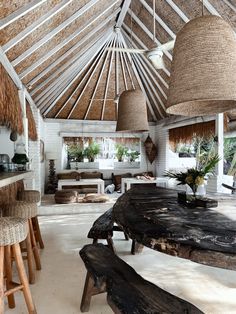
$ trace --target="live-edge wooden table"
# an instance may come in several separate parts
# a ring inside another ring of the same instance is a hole
[[[212,266],[235,270],[236,268],[236,196],[219,200],[219,206],[214,209],[207,209],[201,208],[189,209],[177,203],[177,192],[173,190],[156,187],[133,188],[124,194],[118,199],[113,208],[114,221],[123,228],[130,238],[152,249],[207,265]]]

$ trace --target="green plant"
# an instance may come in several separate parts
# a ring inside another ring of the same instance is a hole
[[[84,150],[82,146],[77,144],[72,144],[68,146],[68,156],[69,160],[73,160],[79,162],[83,162],[84,158]]]
[[[118,143],[117,143],[115,147],[116,147],[116,151],[115,155],[118,161],[118,162],[122,162],[125,155],[126,157],[128,150],[128,148]]]
[[[94,161],[96,157],[100,152],[100,147],[98,143],[94,142],[90,143],[88,147],[84,150],[84,155],[88,158],[89,162],[94,162]]]
[[[189,185],[193,192],[193,193],[195,197],[198,186],[203,184],[205,178],[208,174],[212,174],[216,165],[219,161],[220,160],[219,156],[216,154],[210,158],[206,164],[199,167],[191,168],[189,169],[185,172],[174,173],[169,171],[166,171],[165,176],[176,179],[178,181],[179,181],[178,185],[185,185],[185,184]]]
[[[141,154],[137,151],[130,151],[132,152],[127,152],[127,156],[129,157],[129,161],[131,162],[135,162],[135,161],[139,156]]]

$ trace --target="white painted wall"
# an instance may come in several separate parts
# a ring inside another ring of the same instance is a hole
[[[0,125],[0,154],[8,154],[10,158],[10,162],[11,160],[11,159],[14,155],[14,141],[13,143],[10,139],[10,130],[9,130],[5,127],[1,127]]]
[[[96,122],[98,121],[62,121],[52,120],[46,119],[44,124],[45,140],[45,153],[50,152],[55,152],[59,158],[55,161],[56,167],[56,173],[72,171],[70,170],[64,170],[63,163],[62,165],[63,160],[62,155],[63,137],[68,136],[93,136],[97,137],[108,136],[113,136],[122,137],[122,134],[115,133],[115,126],[116,124],[112,122],[102,121]],[[117,169],[105,170],[99,169],[103,174],[105,179],[110,178],[112,172],[116,174],[127,172],[135,173],[147,171],[153,171],[155,175],[155,162],[151,165],[149,161],[146,158],[144,151],[144,147],[142,144],[141,151],[141,163],[139,169]],[[150,131],[149,133],[155,143],[155,126],[150,126]],[[140,137],[143,144],[148,134],[146,133]],[[46,180],[47,182],[48,170],[48,162],[46,159]],[[84,169],[81,171],[91,171],[91,169]],[[43,180],[43,174],[42,172],[41,180]],[[127,134],[126,136],[133,136]]]

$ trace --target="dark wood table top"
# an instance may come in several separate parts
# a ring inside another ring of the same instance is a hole
[[[122,226],[132,239],[136,239],[140,243],[153,249],[173,255],[189,259],[201,263],[214,266],[231,269],[236,269],[236,197],[226,196],[218,196],[219,206],[213,209],[197,208],[191,209],[177,203],[177,192],[173,190],[156,187],[142,187],[141,189],[137,187],[130,190],[121,196],[117,201],[113,208],[113,213],[115,221]]]

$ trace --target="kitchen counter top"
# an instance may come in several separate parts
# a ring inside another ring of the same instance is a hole
[[[33,174],[33,172],[31,171],[24,171],[20,172],[4,172],[0,173],[0,188],[1,188],[7,185],[11,184],[20,180],[32,178]]]

